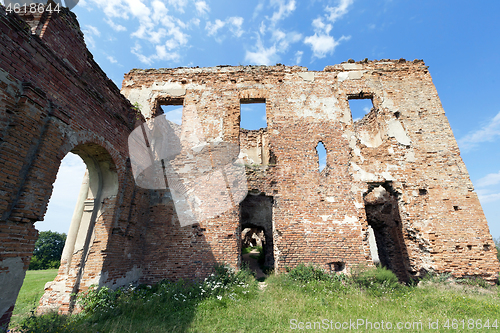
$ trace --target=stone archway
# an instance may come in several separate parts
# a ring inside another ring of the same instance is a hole
[[[40,301],[39,312],[57,308],[61,311],[71,310],[74,305],[74,294],[78,293],[83,287],[83,275],[94,275],[99,272],[85,272],[91,250],[96,237],[96,223],[101,217],[105,211],[113,208],[114,204],[108,201],[118,194],[118,177],[115,166],[110,154],[102,147],[93,143],[88,143],[76,146],[71,152],[80,156],[85,163],[87,168],[81,187],[69,229],[66,242],[61,259],[61,265],[56,279],[46,286],[44,295]],[[86,281],[85,286],[90,285]]]

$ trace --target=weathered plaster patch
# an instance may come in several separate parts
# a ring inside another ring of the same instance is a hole
[[[9,308],[15,304],[19,291],[23,283],[25,277],[24,264],[20,256],[15,258],[7,258],[0,262],[0,318],[7,312]]]
[[[322,219],[325,223],[330,217],[331,219],[332,215],[331,215],[319,215]]]
[[[143,275],[142,269],[136,266],[135,266],[131,269],[133,270],[128,271],[124,277],[118,279],[113,283],[107,283],[105,284],[113,288],[115,288],[127,285],[134,282],[137,282]]]
[[[372,133],[365,131],[361,131],[359,132],[358,133],[358,139],[359,137],[361,143],[368,147],[373,148],[375,148],[381,145],[383,141],[382,140],[382,136],[379,130],[375,135],[372,135]]]
[[[357,181],[376,181],[378,178],[372,173],[367,172],[362,169],[356,163],[352,162],[351,163],[352,169],[354,170],[353,179]]]
[[[339,82],[342,82],[346,80],[358,80],[362,78],[364,72],[367,72],[365,71],[351,71],[347,72],[342,72],[338,74],[337,78]]]
[[[411,149],[405,154],[405,158],[407,162],[416,162],[416,160],[415,153],[413,149]]]
[[[296,74],[301,77],[304,80],[309,82],[313,82],[314,80],[314,72],[301,72]]]
[[[344,63],[340,65],[342,66],[344,70],[356,70],[363,69],[363,66],[359,64],[353,63]]]
[[[403,127],[399,121],[395,119],[391,119],[387,124],[388,126],[387,131],[387,135],[391,137],[393,137],[400,143],[404,145],[409,146],[411,143],[410,139],[407,135],[406,132]]]

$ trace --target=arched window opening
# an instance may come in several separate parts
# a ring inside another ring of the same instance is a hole
[[[323,171],[325,168],[327,164],[327,152],[323,142],[320,141],[316,147],[316,150],[318,158],[318,168],[319,172]]]

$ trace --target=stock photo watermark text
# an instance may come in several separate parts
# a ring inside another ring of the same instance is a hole
[[[449,319],[443,320],[437,319],[433,320],[397,321],[374,320],[358,318],[360,319],[338,320],[321,319],[314,321],[302,321],[295,319],[290,319],[290,329],[295,330],[357,330],[362,329],[379,330],[383,331],[392,330],[409,330],[413,331],[428,330],[457,329],[464,330],[498,330],[498,319]]]

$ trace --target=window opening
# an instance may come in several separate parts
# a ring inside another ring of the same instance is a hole
[[[161,108],[167,120],[168,120],[178,125],[182,125],[182,118],[183,108],[182,104],[180,105],[161,105]]]
[[[319,166],[319,172],[323,171],[326,166],[326,160],[327,152],[325,147],[323,143],[321,142],[320,141],[316,147],[316,151],[318,156]]]
[[[265,99],[242,99],[240,102],[240,128],[248,130],[258,130],[262,128],[267,128],[267,123],[266,104]]]
[[[368,114],[373,107],[373,102],[371,98],[349,98],[348,100],[352,118],[354,122],[355,122],[361,119],[367,114]]]

